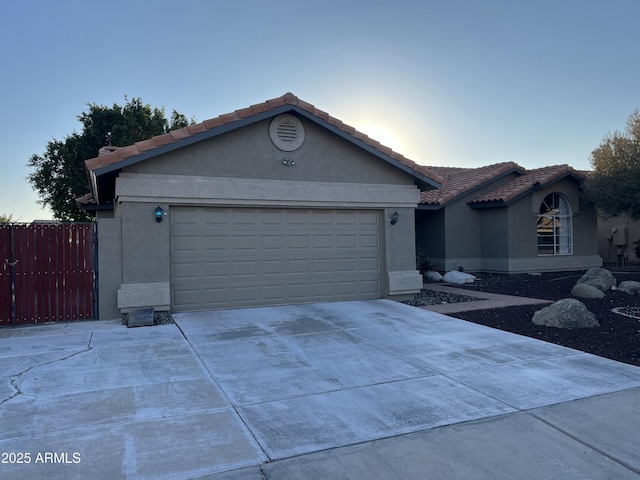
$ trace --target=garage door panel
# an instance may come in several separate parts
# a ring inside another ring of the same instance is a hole
[[[380,270],[379,258],[375,257],[371,257],[367,258],[360,258],[360,270],[363,272],[376,272]]]
[[[377,298],[381,297],[380,213],[376,211],[341,210],[177,207],[171,211],[172,263],[171,283],[173,311],[182,311],[302,302]]]
[[[322,248],[327,249],[331,249],[333,246],[333,241],[334,237],[330,235],[316,235],[312,237],[312,246],[314,249],[318,249]]]
[[[373,248],[375,249],[379,248],[379,237],[374,235],[365,235],[367,234],[358,236],[359,242],[359,248]]]
[[[275,260],[268,260],[260,262],[261,268],[261,273],[264,275],[275,275],[273,274],[282,275],[285,273],[284,264],[284,260],[280,259]]]
[[[253,276],[257,275],[258,271],[256,262],[247,260],[248,261],[237,261],[233,263],[233,276]]]
[[[294,259],[287,262],[287,272],[290,274],[298,274],[296,273],[304,274],[308,274],[310,270],[309,267],[310,261],[307,259]]]
[[[286,248],[285,237],[282,235],[269,235],[259,234],[258,236],[262,249],[275,250],[282,250]]]

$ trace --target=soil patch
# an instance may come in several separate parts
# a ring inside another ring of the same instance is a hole
[[[598,319],[600,327],[576,330],[567,330],[535,325],[531,321],[534,312],[542,308],[540,305],[511,307],[455,313],[450,316],[561,345],[633,365],[640,366],[640,319],[628,314],[640,313],[640,296],[613,290],[605,293],[605,297],[601,299],[585,299],[579,298]],[[571,289],[584,272],[555,272],[536,275],[524,274],[509,275],[491,274],[475,274],[478,278],[474,283],[455,286],[469,291],[470,296],[477,291],[544,299],[554,301],[564,298],[572,298]],[[618,272],[611,270],[619,283],[626,280],[640,281],[640,272]],[[627,316],[613,312],[616,308]]]

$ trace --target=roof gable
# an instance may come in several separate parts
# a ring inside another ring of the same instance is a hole
[[[506,183],[484,194],[473,199],[469,203],[472,208],[481,208],[507,205],[513,202],[535,190],[544,188],[568,176],[574,177],[577,181],[582,181],[586,179],[586,173],[574,169],[568,165],[554,165],[531,170],[526,172],[525,174]]]
[[[226,114],[124,147],[120,147],[91,159],[84,161],[91,178],[94,195],[101,202],[98,195],[101,184],[114,182],[116,174],[123,168],[172,151],[283,113],[292,111],[320,125],[383,160],[413,176],[416,183],[421,189],[438,188],[443,179],[429,168],[418,164],[367,136],[325,112],[316,108],[311,104],[300,99],[290,92],[280,97]]]
[[[517,164],[513,162],[504,162],[477,168],[439,167],[429,166],[430,169],[442,177],[443,181],[440,188],[437,190],[425,191],[421,193],[421,204],[427,208],[440,208],[451,202],[456,200],[462,196],[467,195],[509,174],[513,173],[524,174],[525,170]]]

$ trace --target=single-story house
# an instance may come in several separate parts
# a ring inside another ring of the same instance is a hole
[[[99,318],[113,318],[133,309],[148,307],[175,312],[307,302],[404,297],[419,291],[423,283],[415,262],[415,212],[421,193],[439,187],[442,179],[428,168],[420,166],[288,92],[283,96],[128,146],[103,148],[100,155],[85,162],[92,183],[91,201],[85,200],[85,208],[96,210],[99,242]]]
[[[421,192],[421,202],[416,212],[416,239],[418,255],[429,259],[441,271],[456,270],[508,273],[577,270],[603,265],[598,252],[596,211],[581,195],[581,186],[586,174],[565,165],[559,165],[527,170],[511,161],[477,168],[428,167],[442,178],[440,189]]]

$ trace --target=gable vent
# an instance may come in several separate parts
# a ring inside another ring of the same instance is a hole
[[[305,132],[302,122],[295,116],[288,114],[284,114],[276,117],[271,122],[269,130],[271,140],[278,149],[285,151],[292,151],[297,149],[303,144]]]

